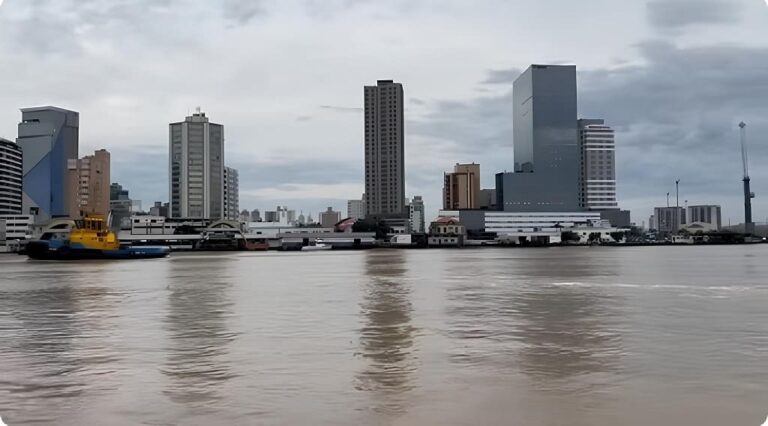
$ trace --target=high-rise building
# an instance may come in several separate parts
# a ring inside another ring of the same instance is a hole
[[[655,207],[653,216],[657,231],[662,234],[676,234],[686,222],[686,213],[684,207]]]
[[[379,80],[376,86],[365,86],[364,91],[365,174],[365,217],[405,217],[405,169],[404,94],[402,84],[387,80]]]
[[[103,149],[80,159],[69,159],[68,164],[68,192],[74,195],[70,198],[69,217],[77,218],[87,214],[95,214],[107,216],[110,211],[110,153]]]
[[[0,138],[0,215],[20,215],[22,212],[22,190],[23,168],[23,158],[21,148],[15,143],[6,139]]]
[[[326,211],[320,213],[319,219],[321,226],[325,228],[329,228],[334,227],[334,225],[341,221],[341,213],[333,210],[332,207],[328,207]]]
[[[294,210],[287,210],[287,207],[285,210],[286,220],[287,218],[287,223],[293,225],[296,223],[297,219],[296,211]]]
[[[224,169],[224,217],[228,220],[239,220],[239,178],[237,169],[226,167]]]
[[[211,123],[206,115],[198,110],[182,122],[170,124],[170,162],[169,166],[170,186],[170,215],[174,218],[190,218],[219,219],[224,216],[224,127],[219,124]]]
[[[133,203],[129,195],[129,191],[125,189],[118,183],[112,183],[110,186],[110,207],[112,214],[112,220],[111,227],[118,230],[130,226],[130,217],[133,212]]]
[[[425,209],[423,200],[422,196],[414,196],[409,206],[409,224],[410,232],[415,233],[425,233]]]
[[[260,222],[262,221],[261,214],[259,210],[260,209],[254,209],[251,214],[251,221],[256,222]]]
[[[17,143],[23,152],[23,182],[22,213],[34,215],[37,223],[46,221],[53,217],[68,217],[71,199],[75,194],[70,193],[67,183],[68,160],[78,158],[79,136],[79,113],[51,106],[39,107],[22,109],[22,120],[19,124]]]
[[[693,206],[689,206],[687,209],[686,223],[690,224],[697,223],[703,223],[711,225],[718,230],[722,229],[721,206],[717,205],[697,205]]]
[[[472,163],[471,164],[456,164],[453,173],[444,173],[443,203],[443,209],[448,210],[479,209],[480,181],[480,165]]]
[[[348,200],[347,209],[347,217],[357,220],[365,218],[365,204],[364,200],[366,195],[363,195],[362,199],[356,200]]]
[[[497,205],[500,210],[515,212],[579,212],[579,182],[580,170],[578,146],[576,66],[531,65],[513,84],[514,140],[514,173],[500,173],[496,175]]]
[[[166,217],[167,219],[168,215],[169,203],[164,203],[157,200],[151,208],[150,206],[149,215],[151,216]]]
[[[587,210],[613,210],[618,209],[616,190],[615,147],[614,132],[612,128],[608,126],[600,119],[578,119],[580,163],[581,170],[579,182],[580,188],[580,206]]]
[[[264,222],[275,223],[279,221],[279,213],[276,211],[265,211],[264,214]]]
[[[497,202],[495,189],[481,189],[479,199],[479,209],[484,210],[497,210],[496,202]]]

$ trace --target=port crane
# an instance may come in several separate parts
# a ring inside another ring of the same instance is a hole
[[[744,176],[743,180],[744,192],[745,220],[745,235],[753,235],[755,230],[755,225],[752,219],[752,210],[751,201],[755,196],[754,192],[751,191],[750,184],[747,146],[746,123],[742,122],[739,124],[740,130],[741,146]]]

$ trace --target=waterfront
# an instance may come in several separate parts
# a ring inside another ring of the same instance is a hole
[[[218,424],[366,424],[419,425],[423,424],[620,425],[676,424],[683,425],[760,424],[768,413],[768,263],[768,246],[745,246],[428,250],[378,250],[357,252],[174,254],[168,259],[122,262],[33,262],[17,256],[0,256],[0,415],[11,426],[23,424],[197,425]]]

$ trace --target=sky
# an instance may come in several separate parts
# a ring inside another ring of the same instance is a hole
[[[768,221],[768,99],[768,7],[763,0],[268,0],[4,0],[0,12],[0,137],[15,139],[22,107],[52,105],[80,111],[80,156],[105,147],[112,153],[112,176],[148,207],[154,201],[167,201],[168,123],[180,121],[200,106],[213,122],[225,125],[225,160],[240,172],[240,208],[266,210],[282,204],[315,216],[328,205],[346,212],[346,200],[360,197],[363,191],[363,87],[385,78],[403,83],[406,99],[406,196],[424,195],[428,215],[436,214],[441,205],[442,174],[458,162],[480,163],[483,187],[493,188],[495,173],[513,169],[512,81],[531,64],[574,64],[578,66],[579,114],[582,118],[604,118],[616,131],[619,202],[639,225],[646,221],[654,206],[664,206],[669,191],[674,205],[675,179],[680,179],[680,204],[722,204],[724,223],[743,219],[742,177],[738,122],[748,122],[755,221]]]

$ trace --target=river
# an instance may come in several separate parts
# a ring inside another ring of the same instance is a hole
[[[743,246],[424,250],[378,250],[354,252],[175,254],[166,259],[114,262],[91,261],[62,263],[33,261],[17,256],[0,256],[0,415],[9,426],[24,425],[464,425],[598,426],[607,425],[761,425],[768,410],[768,246]]]

